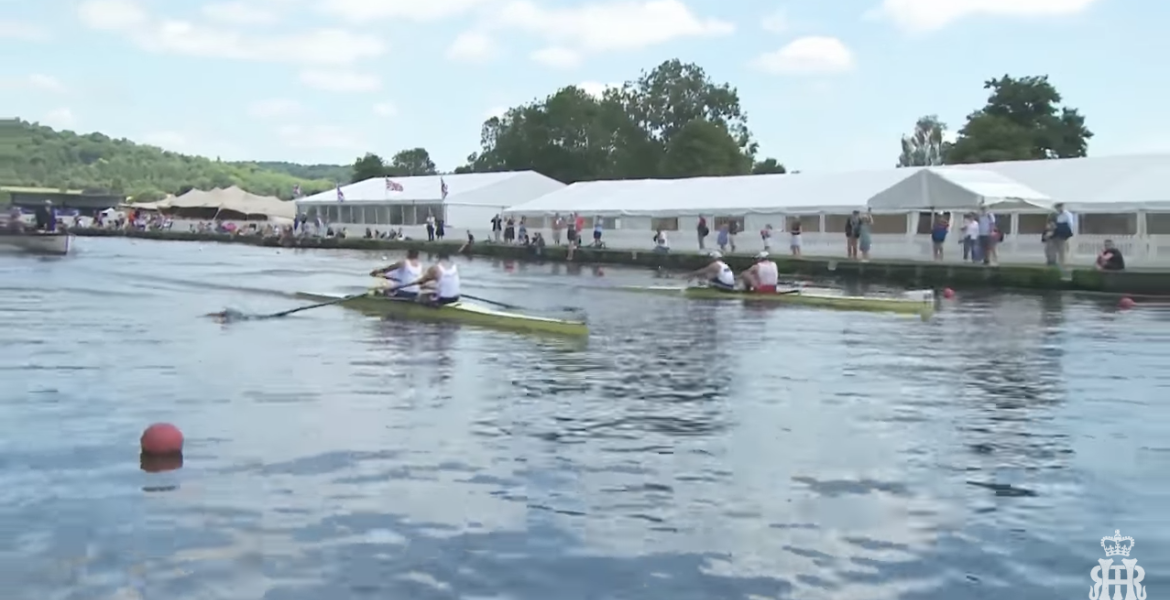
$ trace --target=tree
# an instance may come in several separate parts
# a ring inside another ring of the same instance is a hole
[[[1085,119],[1076,108],[1057,107],[1064,100],[1045,75],[1017,78],[1005,74],[1002,78],[986,81],[983,88],[991,90],[986,106],[970,115],[965,126],[960,130],[958,139],[948,152],[947,163],[972,163],[1011,160],[1026,160],[1083,157],[1087,155],[1088,142],[1094,135],[1085,125]]]
[[[947,129],[946,124],[940,121],[936,115],[928,115],[919,118],[911,135],[901,137],[901,153],[897,167],[910,167],[933,166],[945,164],[947,155],[952,144],[943,140]]]
[[[386,174],[394,176],[413,176],[432,175],[436,174],[436,166],[426,149],[421,147],[417,147],[400,151],[393,156],[390,162],[386,167]]]
[[[350,181],[354,183],[377,177],[385,177],[388,173],[388,169],[383,160],[379,155],[371,153],[366,153],[365,155],[356,159],[352,166]]]
[[[785,174],[787,171],[784,165],[778,162],[778,160],[774,158],[766,158],[765,160],[753,163],[751,174]]]
[[[757,146],[748,129],[736,90],[727,84],[715,85],[700,67],[675,60],[665,62],[618,89],[611,88],[598,97],[570,85],[545,99],[510,109],[504,115],[485,120],[481,132],[481,149],[456,173],[531,169],[566,182],[602,179],[673,177],[707,174],[745,174],[751,172]]]

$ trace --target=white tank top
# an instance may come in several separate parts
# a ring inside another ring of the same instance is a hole
[[[766,286],[776,286],[778,283],[778,269],[776,264],[772,261],[764,261],[757,264],[757,274],[759,285]]]
[[[405,260],[402,265],[398,268],[394,276],[397,278],[401,285],[410,283],[416,281],[422,277],[423,270],[421,264],[416,261],[412,263],[410,260]],[[420,286],[416,285],[408,285],[399,289],[405,292],[420,293]]]
[[[718,275],[716,276],[716,280],[720,283],[730,286],[735,286],[735,280],[734,275],[730,267],[721,261],[717,263],[720,268]]]
[[[457,267],[453,265],[447,266],[441,264],[437,266],[439,272],[439,276],[437,280],[437,296],[440,298],[456,298],[460,296],[460,280]]]

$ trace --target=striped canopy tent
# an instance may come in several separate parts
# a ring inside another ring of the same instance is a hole
[[[209,191],[193,189],[182,195],[171,199],[165,209],[175,212],[179,216],[189,218],[237,220],[266,220],[289,221],[296,215],[295,203],[283,201],[275,197],[252,194],[236,186],[226,188],[217,188]]]

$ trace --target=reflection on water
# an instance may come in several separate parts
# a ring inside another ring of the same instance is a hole
[[[81,239],[77,256],[53,262],[0,256],[0,528],[0,571],[12,598],[591,598],[1081,598],[1104,536],[1117,529],[1138,539],[1134,550],[1154,591],[1170,589],[1165,473],[1170,466],[1166,403],[1170,333],[1163,308],[1118,312],[1108,302],[1077,297],[964,294],[927,322],[902,317],[623,294],[597,288],[653,282],[651,271],[479,260],[462,265],[469,293],[547,311],[566,305],[586,307],[593,335],[586,345],[467,327],[372,319],[332,306],[282,319],[220,326],[197,316],[229,306],[266,314],[298,306],[293,291],[338,293],[359,288],[382,253],[336,253]],[[142,468],[135,447],[142,426],[170,420],[184,428],[188,445],[182,469]]]

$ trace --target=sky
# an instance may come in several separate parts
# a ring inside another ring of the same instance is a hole
[[[1170,94],[1170,73],[1159,57],[1170,57],[1170,40],[1163,28],[1170,20],[1170,3],[1147,0],[734,0],[39,0],[0,0],[0,79],[0,118],[13,116],[79,132],[97,131],[181,152],[235,160],[263,160],[347,164],[368,151],[388,157],[400,149],[425,146],[441,170],[452,170],[478,149],[483,119],[574,84],[596,93],[675,57],[702,66],[714,81],[736,86],[762,153],[803,172],[878,169],[895,165],[900,141],[920,115],[937,114],[955,131],[988,97],[982,82],[1001,75],[1048,75],[1069,106],[1080,108],[1093,132],[1090,156],[1170,151],[1170,126],[1161,104]]]

